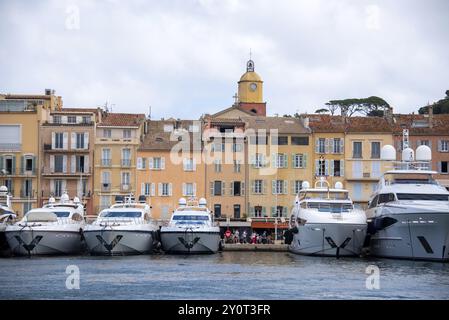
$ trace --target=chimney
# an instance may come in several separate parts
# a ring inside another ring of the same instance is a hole
[[[393,123],[393,108],[389,107],[385,107],[387,108],[384,108],[384,117],[390,124]]]
[[[433,105],[429,105],[428,108],[428,115],[429,117],[428,116],[429,127],[432,128],[433,126]]]
[[[309,125],[310,120],[309,117],[302,117],[301,120],[302,118],[302,122],[305,128],[309,129],[310,128]]]

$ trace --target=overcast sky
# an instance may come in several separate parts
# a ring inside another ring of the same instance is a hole
[[[251,49],[256,71],[264,79],[264,96],[269,114],[312,112],[329,100],[376,95],[384,98],[399,112],[411,112],[430,101],[442,98],[449,87],[449,0],[418,1],[402,0],[389,1],[331,0],[316,1],[250,0],[240,1],[206,0],[152,1],[142,0],[106,1],[12,1],[0,0],[0,93],[43,93],[45,88],[54,88],[67,107],[96,107],[108,102],[116,112],[147,112],[152,105],[152,117],[198,118],[202,113],[213,113],[230,106]]]

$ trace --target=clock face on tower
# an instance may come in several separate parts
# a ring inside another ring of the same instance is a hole
[[[251,83],[250,86],[250,90],[254,92],[257,88],[257,84],[255,83]]]

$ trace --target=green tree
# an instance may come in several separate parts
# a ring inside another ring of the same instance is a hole
[[[449,90],[446,90],[445,94],[447,94],[445,98],[439,100],[433,104],[433,113],[436,114],[449,114]],[[420,108],[418,112],[421,114],[427,114],[428,112],[428,106],[424,106]]]

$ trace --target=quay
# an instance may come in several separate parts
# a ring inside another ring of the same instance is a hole
[[[256,251],[277,252],[287,252],[288,250],[288,245],[286,244],[244,244],[238,243],[236,244],[224,244],[223,247],[223,251]]]

